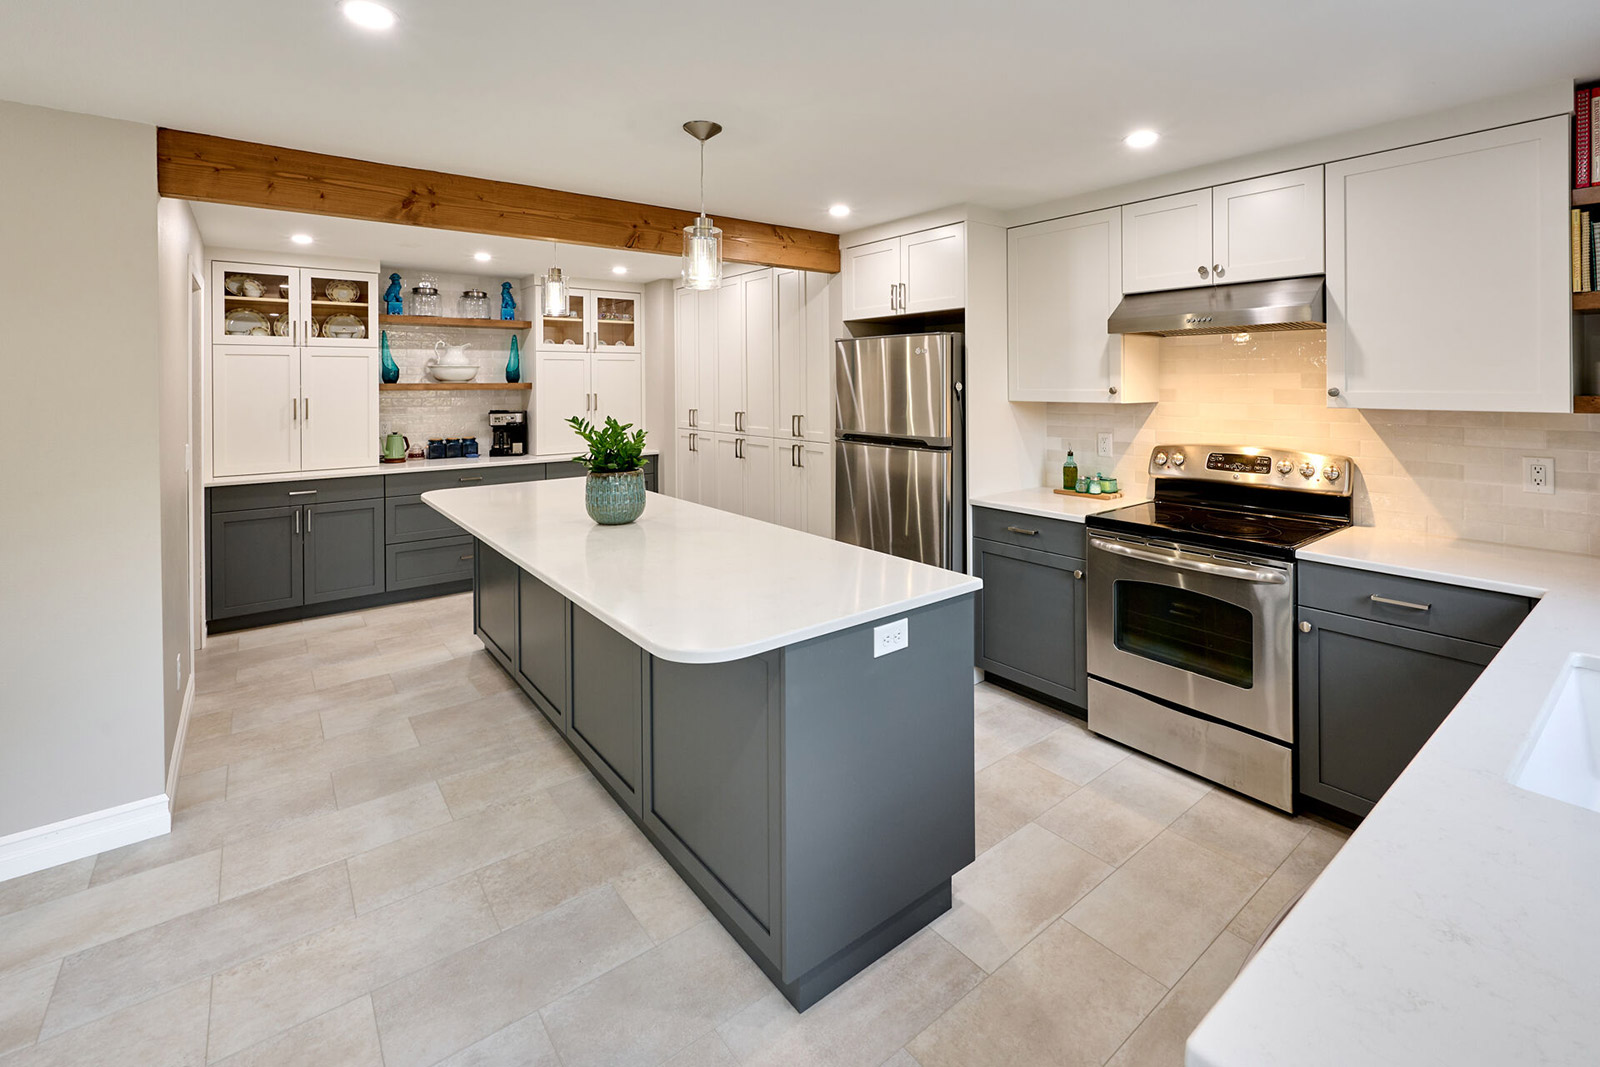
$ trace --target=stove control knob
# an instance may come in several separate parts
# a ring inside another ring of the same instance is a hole
[[[1185,456],[1183,452],[1179,451],[1175,451],[1171,457],[1171,462],[1174,467],[1182,467],[1185,461]]]
[[[1298,468],[1303,477],[1309,479],[1315,476],[1317,472],[1313,463],[1305,462]]]
[[[1277,470],[1280,475],[1286,476],[1291,473],[1293,469],[1293,465],[1291,461],[1287,459],[1282,459],[1277,462]]]
[[[1167,465],[1168,461],[1168,457],[1166,453],[1161,451],[1158,451],[1153,458],[1155,465],[1159,467]]]
[[[1335,465],[1330,464],[1323,469],[1323,475],[1326,480],[1330,482],[1336,482],[1340,476],[1340,469]]]

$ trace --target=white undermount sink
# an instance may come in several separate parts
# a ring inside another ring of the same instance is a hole
[[[1521,764],[1510,778],[1515,786],[1600,813],[1600,657],[1579,654],[1571,658],[1554,685]]]

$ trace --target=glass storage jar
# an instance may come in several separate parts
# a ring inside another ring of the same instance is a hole
[[[441,300],[436,281],[432,276],[424,274],[420,278],[418,283],[412,290],[410,314],[418,316],[441,316]]]
[[[462,292],[459,305],[459,315],[464,318],[487,319],[489,315],[488,294],[483,290],[470,289]]]

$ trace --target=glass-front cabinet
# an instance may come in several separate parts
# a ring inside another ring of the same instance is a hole
[[[274,345],[342,347],[371,347],[375,335],[377,280],[376,273],[215,261],[212,274],[213,340],[233,346]]]
[[[613,348],[628,351],[638,351],[640,336],[637,332],[639,298],[637,294],[618,292],[597,291],[593,293],[595,348]]]
[[[568,316],[559,317],[541,314],[539,346],[547,348],[575,346],[587,351],[639,352],[642,339],[639,326],[640,293],[634,292],[582,289],[570,289],[568,295]]]
[[[540,346],[547,347],[575,346],[587,350],[590,331],[587,314],[589,302],[584,293],[568,290],[568,314],[564,316],[542,314],[541,321],[542,332]]]
[[[363,272],[331,271],[315,268],[302,268],[299,272],[304,328],[309,338],[301,343],[323,347],[365,347],[375,335],[377,275]]]

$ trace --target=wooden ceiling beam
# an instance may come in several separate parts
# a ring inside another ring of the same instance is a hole
[[[174,198],[565,243],[681,256],[684,227],[693,224],[694,212],[499,181],[339,157],[162,128],[156,138],[159,194]],[[836,273],[840,270],[839,238],[834,234],[758,222],[712,216],[723,232],[724,256],[727,261]]]

